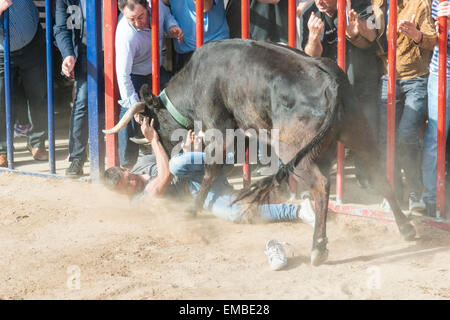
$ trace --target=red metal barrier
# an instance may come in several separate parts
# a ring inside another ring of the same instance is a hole
[[[249,39],[249,16],[250,18],[249,11],[249,0],[241,0],[241,38],[244,39]]]
[[[118,87],[116,75],[115,60],[115,33],[117,22],[117,1],[111,0],[105,0],[103,3],[103,13],[104,27],[103,31],[104,35],[104,61],[105,83],[105,122],[106,128],[111,128],[117,123],[119,114],[118,102]],[[107,167],[118,166],[119,164],[118,151],[118,140],[117,135],[106,135],[106,147]]]
[[[346,38],[345,34],[346,24],[346,0],[339,0],[337,9],[338,19],[338,34],[337,57],[337,62],[340,68],[346,73]],[[343,197],[344,181],[345,175],[344,171],[344,167],[345,149],[342,143],[338,142],[337,147],[337,161],[336,184],[336,199],[337,203],[342,203]]]
[[[396,60],[397,38],[397,0],[391,0],[389,4],[388,39],[388,76],[387,117],[386,140],[386,175],[388,180],[394,188],[394,180],[395,146],[395,128],[396,92]]]
[[[297,47],[297,43],[296,22],[296,0],[289,0],[288,7],[288,43],[290,47],[296,48]]]
[[[447,39],[448,35],[447,24],[447,17],[441,17],[439,20],[439,59],[438,100],[438,124],[437,145],[438,143],[437,157],[437,217],[445,217],[445,161],[446,139],[445,129],[446,127],[446,109],[447,63]]]
[[[196,0],[196,44],[197,48],[199,48],[203,45],[204,41],[204,4],[203,0]]]
[[[159,24],[159,0],[151,0],[151,26],[152,48],[152,91],[154,95],[159,95],[160,89],[160,59]]]
[[[250,34],[249,31],[250,16],[249,11],[249,0],[241,0],[241,39],[249,39]],[[244,188],[249,186],[251,183],[251,165],[249,162],[250,157],[249,156],[249,150],[248,139],[246,139],[245,148],[245,159],[243,165],[243,184]]]

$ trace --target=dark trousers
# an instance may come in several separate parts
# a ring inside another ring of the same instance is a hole
[[[28,137],[28,143],[32,148],[44,147],[45,143],[47,128],[47,116],[46,99],[47,95],[46,80],[46,57],[44,31],[39,27],[32,41],[23,48],[10,53],[10,59],[11,81],[19,76],[22,78],[26,99],[28,102],[28,112],[31,128]],[[0,154],[4,154],[7,152],[6,133],[5,93],[4,80],[4,55],[2,51],[0,54]]]
[[[189,61],[192,56],[194,52],[195,51],[190,51],[192,52],[182,53],[176,53],[175,56],[175,72],[177,72],[183,68],[185,64]]]
[[[119,155],[120,165],[122,166],[131,168],[136,162],[138,157],[139,151],[139,146],[128,139],[131,137],[142,136],[140,130],[140,126],[133,118],[125,128],[121,130],[118,134],[119,151]],[[148,84],[150,89],[152,86],[152,75],[139,75],[131,74],[131,80],[136,91],[138,93],[143,84]],[[162,90],[170,79],[171,74],[161,67],[160,70],[160,86]],[[120,107],[120,119],[127,110],[127,108]]]
[[[410,79],[396,81],[396,149],[395,178],[398,184],[401,180],[400,169],[403,169],[409,191],[415,193],[419,197],[423,189],[420,171],[420,164],[422,156],[422,152],[419,140],[418,130],[422,123],[427,107],[427,90],[428,74]],[[387,76],[382,76],[382,87],[380,111],[380,122],[379,139],[381,152],[385,154],[386,148],[387,106]],[[401,189],[401,184],[397,186]]]
[[[71,113],[69,133],[69,150],[70,156],[69,161],[73,161],[73,159],[79,159],[85,162],[86,158],[86,152],[88,137],[88,99],[87,76],[87,61],[86,48],[83,44],[79,50],[77,61],[75,67],[75,81],[74,85],[75,89],[75,98],[73,107]]]

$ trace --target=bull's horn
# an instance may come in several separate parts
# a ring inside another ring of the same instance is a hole
[[[145,104],[141,102],[137,102],[127,110],[123,116],[116,125],[112,128],[108,130],[103,130],[104,135],[105,134],[113,134],[117,133],[121,130],[133,119],[134,115],[134,114],[142,112],[145,110]]]
[[[140,138],[130,137],[129,140],[139,145],[149,144],[150,143],[147,138]]]

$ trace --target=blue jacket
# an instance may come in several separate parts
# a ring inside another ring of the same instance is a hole
[[[78,53],[79,47],[82,42],[83,33],[84,26],[82,12],[80,4],[80,0],[56,0],[54,34],[56,42],[64,60],[68,56],[73,56],[78,57]],[[70,10],[70,6],[73,6],[71,12]],[[70,29],[67,25],[72,26]],[[69,7],[69,13],[67,12]]]

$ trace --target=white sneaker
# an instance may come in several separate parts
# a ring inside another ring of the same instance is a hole
[[[410,193],[409,198],[409,210],[412,211],[422,211],[426,210],[426,206],[423,200],[420,198],[414,193]]]
[[[272,239],[267,242],[265,251],[264,251],[268,258],[271,269],[276,271],[282,269],[287,263],[287,258],[282,245],[288,243],[282,243],[274,239]]]
[[[311,199],[307,198],[300,202],[300,208],[297,215],[304,223],[308,224],[314,228],[315,224],[315,213],[312,207]]]

